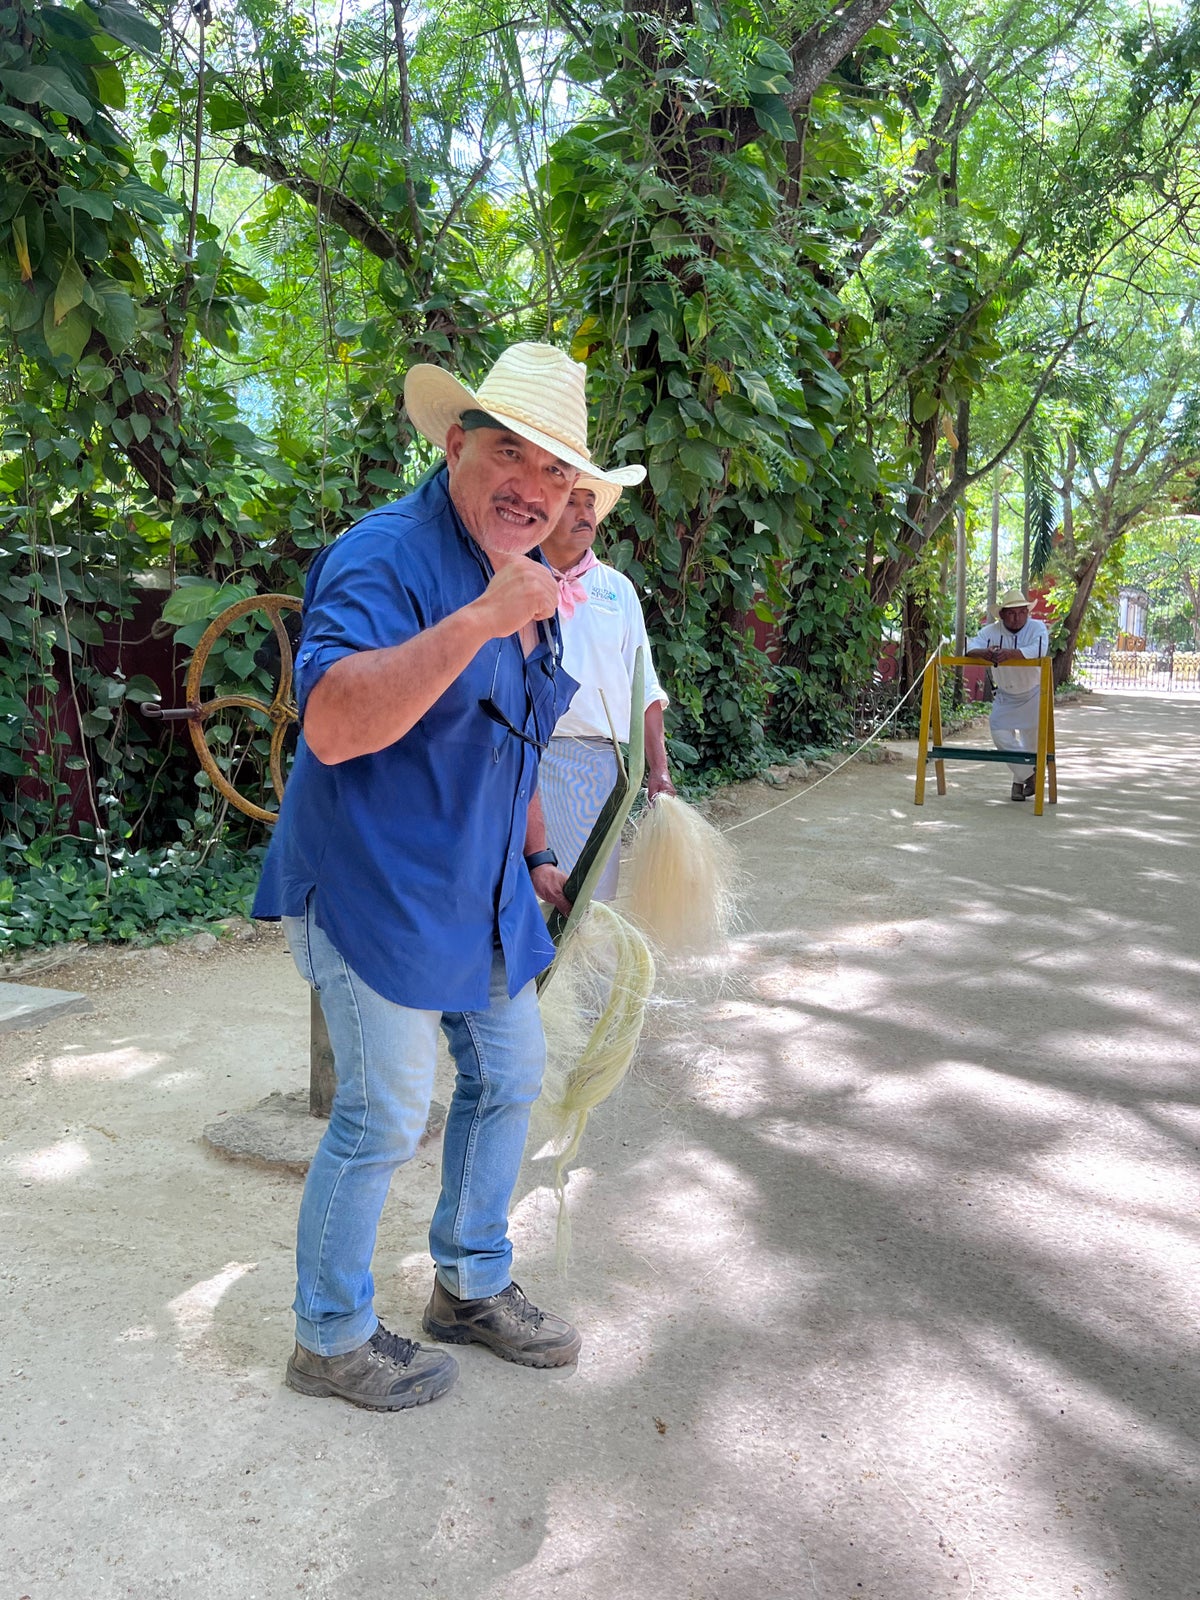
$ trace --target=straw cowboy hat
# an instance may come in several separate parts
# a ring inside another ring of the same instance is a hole
[[[613,505],[623,489],[642,481],[646,468],[635,464],[603,472],[592,459],[587,442],[586,369],[555,346],[523,342],[505,350],[474,392],[442,368],[423,363],[412,367],[405,378],[404,399],[410,419],[423,437],[444,450],[447,432],[469,410],[480,410],[514,433],[545,450],[611,491]]]
[[[1031,600],[1021,592],[1019,588],[1013,587],[1002,593],[997,600],[997,612],[1009,609],[1030,608]]]
[[[591,475],[581,475],[575,484],[573,492],[582,490],[592,492],[595,498],[595,513],[597,525],[611,511],[621,497],[625,485],[602,480]]]

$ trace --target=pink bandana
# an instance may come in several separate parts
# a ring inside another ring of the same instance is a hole
[[[558,608],[563,618],[572,618],[577,604],[586,603],[588,597],[586,589],[579,580],[589,570],[599,564],[594,552],[590,547],[576,564],[561,571],[551,566],[551,571],[558,580],[559,596]]]

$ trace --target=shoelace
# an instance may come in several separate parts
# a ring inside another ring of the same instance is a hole
[[[380,1323],[369,1342],[373,1350],[381,1356],[402,1366],[407,1366],[411,1361],[418,1347],[416,1343],[388,1330]]]
[[[520,1286],[513,1282],[505,1293],[511,1308],[519,1321],[531,1323],[535,1330],[541,1327],[544,1315],[540,1309],[530,1303]]]

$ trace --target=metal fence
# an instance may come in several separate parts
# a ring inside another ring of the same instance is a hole
[[[1102,642],[1076,654],[1072,675],[1092,688],[1153,690],[1157,692],[1200,691],[1200,651],[1187,651],[1174,647],[1161,650],[1119,651]]]

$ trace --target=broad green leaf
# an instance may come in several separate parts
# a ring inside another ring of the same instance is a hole
[[[940,404],[939,397],[931,391],[922,391],[915,395],[912,402],[912,412],[913,420],[919,424],[927,421],[933,418],[939,409]]]
[[[93,326],[91,318],[79,303],[67,312],[61,320],[56,320],[53,315],[53,302],[47,304],[43,322],[43,336],[52,357],[61,362],[65,360],[74,363],[80,359],[91,335]]]
[[[209,127],[212,132],[223,132],[244,127],[247,121],[245,109],[239,102],[227,95],[213,93],[208,99],[206,105]]]
[[[15,296],[15,302],[10,312],[10,325],[14,333],[21,333],[37,326],[42,320],[49,296],[48,292],[34,285],[28,285],[21,288]]]
[[[648,420],[645,431],[646,443],[651,446],[663,444],[679,435],[683,430],[684,425],[678,406],[663,401],[654,410]]]
[[[755,51],[755,57],[758,64],[768,70],[790,76],[795,67],[788,52],[774,39],[764,38],[758,42]]]
[[[113,378],[112,371],[99,355],[91,354],[83,357],[75,371],[74,378],[86,394],[103,394],[111,385]]]
[[[14,246],[23,282],[29,283],[33,277],[27,232],[27,222],[25,216],[18,216],[13,219],[12,226]]]
[[[214,618],[228,606],[257,593],[254,582],[218,584],[208,579],[181,580],[181,585],[168,599],[161,614],[165,620],[177,626],[202,624]],[[194,645],[199,636],[198,632],[196,638],[186,641]]]
[[[746,440],[753,438],[757,430],[755,414],[747,400],[739,396],[719,397],[714,404],[714,416],[717,422],[724,430],[735,438]]]
[[[223,585],[205,580],[200,580],[180,587],[166,600],[161,614],[164,621],[177,627],[203,620],[206,621],[219,612],[221,606],[215,603],[222,592]]]
[[[68,613],[67,622],[68,630],[73,637],[82,643],[90,645],[101,645],[104,640],[103,631],[96,619],[89,613],[81,610],[73,610]]]
[[[701,440],[687,440],[680,445],[679,458],[685,468],[699,478],[711,482],[720,482],[724,476],[724,464],[720,453],[713,445]]]
[[[674,220],[664,219],[656,224],[651,230],[651,243],[656,254],[660,256],[675,256],[689,251],[693,248],[691,236]]]
[[[746,81],[748,90],[754,95],[760,95],[768,97],[782,97],[792,87],[788,74],[752,68],[747,73]]]
[[[153,222],[162,222],[174,215],[181,214],[185,209],[180,203],[165,195],[158,192],[138,178],[128,177],[114,191],[115,198],[135,212]]]
[[[11,69],[0,71],[0,84],[17,101],[29,104],[43,104],[86,125],[91,123],[95,114],[95,107],[72,86],[66,74],[58,68],[41,64],[22,71]]]
[[[161,32],[138,10],[121,0],[109,0],[108,4],[101,4],[95,8],[97,19],[108,34],[119,42],[148,54],[160,54],[162,46]]]
[[[779,95],[749,94],[749,99],[759,128],[784,142],[796,142],[797,137],[792,116]]]
[[[90,190],[81,191],[65,184],[58,187],[57,196],[60,204],[66,208],[81,210],[99,221],[112,221],[114,207],[111,195],[98,191]]]
[[[709,329],[710,325],[707,303],[703,294],[698,292],[689,299],[683,309],[684,325],[690,339],[696,341],[703,338]]]
[[[68,256],[56,288],[53,305],[53,317],[55,324],[60,324],[70,311],[82,303],[87,287],[86,280],[74,256]]]
[[[92,294],[98,307],[95,320],[114,352],[119,353],[129,345],[137,332],[138,318],[138,307],[129,294],[114,280],[102,274],[93,274],[90,285]]]
[[[0,121],[17,131],[44,140],[46,137],[47,131],[43,124],[30,113],[16,106],[0,105]]]
[[[102,104],[114,110],[123,110],[126,106],[126,94],[124,80],[119,70],[114,63],[106,61],[101,63],[90,63],[90,71],[95,82],[97,94]]]
[[[771,416],[778,416],[778,408],[771,389],[766,380],[758,373],[745,368],[738,373],[738,377],[749,399],[757,410]]]

